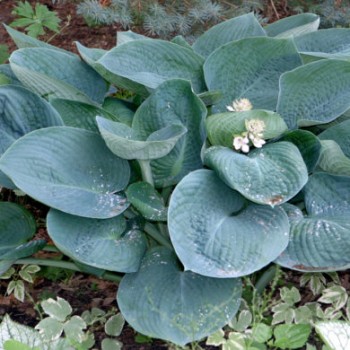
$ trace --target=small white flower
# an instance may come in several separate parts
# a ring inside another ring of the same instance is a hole
[[[256,137],[252,139],[252,140],[254,147],[259,148],[261,148],[266,142],[266,141],[260,138]]]
[[[248,153],[250,148],[249,145],[249,140],[247,136],[236,136],[233,141],[233,145],[236,150],[242,150],[242,152],[247,153]]]
[[[241,98],[243,99],[238,99],[233,101],[231,106],[226,106],[227,110],[231,112],[235,112],[246,111],[251,110],[253,107],[250,101],[246,98]]]

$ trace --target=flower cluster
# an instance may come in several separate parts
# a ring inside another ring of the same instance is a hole
[[[231,112],[238,112],[251,110],[253,107],[250,101],[246,98],[244,98],[240,99],[234,100],[230,106],[226,106],[227,110]]]
[[[249,152],[251,144],[256,148],[260,148],[267,142],[263,138],[263,132],[265,128],[265,124],[264,121],[257,119],[245,120],[245,126],[247,131],[244,132],[240,135],[235,135],[233,142],[233,146],[236,150],[240,150],[245,153]]]

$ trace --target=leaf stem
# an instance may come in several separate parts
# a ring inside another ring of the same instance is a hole
[[[77,265],[72,262],[63,261],[57,260],[53,260],[37,258],[23,258],[25,259],[20,259],[16,260],[15,264],[22,264],[24,265],[33,264],[41,266],[48,266],[60,268],[67,269],[78,272],[84,273]],[[103,279],[112,281],[116,282],[120,282],[122,278],[122,276],[114,273],[109,272],[105,272],[102,276]]]
[[[168,239],[159,232],[153,224],[147,222],[145,225],[144,229],[147,234],[148,234],[159,243],[164,246],[165,246],[170,249],[173,250],[173,247],[169,239]]]
[[[147,182],[150,184],[154,187],[154,183],[151,169],[150,164],[150,160],[138,160],[138,162],[140,166],[142,174],[142,177],[143,181]]]

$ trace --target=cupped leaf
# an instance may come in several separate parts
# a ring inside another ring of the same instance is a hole
[[[350,120],[346,120],[341,123],[333,126],[327,129],[318,136],[322,140],[332,140],[337,142],[341,149],[347,157],[350,157]]]
[[[182,125],[169,125],[152,133],[145,139],[135,130],[122,123],[115,122],[101,117],[97,117],[98,128],[108,147],[114,154],[124,159],[136,159],[147,160],[160,158],[166,156],[174,147],[177,142],[188,130]]]
[[[350,108],[350,62],[338,60],[322,60],[307,64],[292,71],[282,74],[280,81],[280,90],[277,107],[277,111],[284,119],[289,127],[292,128],[321,124],[330,122],[338,117]]]
[[[350,59],[350,29],[346,28],[330,28],[328,29],[324,29],[303,35],[295,38],[295,43],[299,51],[304,55],[312,56],[320,58],[343,58]]]
[[[214,106],[214,112],[222,112],[226,111],[226,106],[231,104],[233,100],[244,98],[249,99],[255,109],[260,109],[275,110],[276,106],[279,88],[279,78],[282,73],[293,69],[301,65],[301,60],[292,40],[288,39],[280,39],[260,37],[244,39],[221,46],[208,57],[204,65],[204,73],[206,82],[209,90],[221,90],[224,96],[220,102]]]
[[[0,159],[0,170],[10,177],[17,187],[32,197],[56,209],[75,215],[96,218],[105,218],[117,216],[127,208],[128,204],[124,196],[115,192],[123,190],[127,185],[130,174],[130,169],[127,161],[120,159],[110,152],[99,135],[86,130],[67,127],[50,127],[33,131],[15,142]]]
[[[48,232],[57,247],[65,254],[73,259],[90,266],[113,271],[126,272],[134,272],[138,270],[142,258],[147,248],[147,243],[144,235],[137,227],[129,227],[125,219],[121,216],[103,220],[99,219],[95,219],[83,218],[71,215],[55,210],[50,210],[47,219]]]
[[[59,113],[65,125],[74,127],[81,128],[93,131],[98,132],[98,127],[96,121],[96,116],[102,116],[106,118],[111,120],[118,121],[117,117],[100,107],[82,102],[64,99],[50,99],[51,104]]]
[[[132,103],[113,97],[107,97],[104,101],[103,106],[102,104],[103,109],[107,110],[107,111],[116,116],[119,121],[129,126],[131,126],[132,122],[135,112],[135,107]]]
[[[335,141],[331,140],[324,140],[320,142],[322,146],[321,151],[320,158],[318,163],[318,167],[323,171],[329,173],[337,175],[341,175],[350,176],[350,158],[346,157],[342,151],[340,147]]]
[[[232,143],[234,135],[238,135],[246,131],[245,122],[247,120],[257,119],[263,121],[265,125],[265,127],[262,138],[266,140],[277,137],[287,130],[287,126],[282,118],[278,114],[271,111],[261,110],[250,110],[250,111],[227,113],[229,112],[224,113],[214,114],[210,116],[206,119],[206,126],[209,140],[212,145],[219,145],[228,147],[232,147]]]
[[[279,143],[268,144],[260,149],[255,149],[247,155],[240,154],[226,147],[216,146],[209,148],[205,153],[204,161],[206,165],[213,169],[224,182],[230,187],[240,192],[243,196],[252,201],[261,204],[268,204],[272,206],[286,202],[297,194],[307,182],[308,176],[307,168],[297,147],[288,142],[277,142]]]
[[[137,331],[151,337],[164,339],[182,346],[187,343],[201,339],[213,333],[218,329],[224,326],[236,313],[240,305],[241,283],[239,279],[215,279],[195,274],[190,271],[182,271],[174,253],[166,249],[157,247],[149,251],[142,262],[139,272],[125,275],[119,286],[117,297],[118,305],[127,322]]]
[[[281,265],[296,270],[313,272],[318,271],[332,271],[345,269],[350,267],[350,258],[348,253],[350,250],[350,222],[349,218],[350,208],[350,177],[344,176],[331,175],[326,173],[315,173],[309,180],[305,188],[305,203],[308,216],[294,215],[291,224],[290,241],[287,248],[275,262]]]
[[[204,57],[208,56],[219,47],[230,42],[249,37],[253,37],[266,36],[265,31],[257,20],[253,13],[249,13],[220,23],[212,27],[199,37],[193,45],[193,50]]]
[[[194,94],[189,81],[174,79],[164,83],[158,88],[154,92],[138,109],[134,117],[132,127],[139,135],[142,139],[146,139],[150,135],[157,132],[172,125],[180,125],[188,130],[177,142],[175,146],[169,154],[162,158],[151,161],[153,178],[157,186],[163,187],[175,184],[181,180],[181,178],[191,171],[202,167],[202,162],[200,156],[201,148],[205,140],[204,119],[206,117],[207,111],[202,101]]]
[[[20,86],[8,85],[0,86],[0,102],[1,106],[0,115],[0,155],[2,155],[11,144],[19,138],[28,133],[34,130],[51,126],[62,125],[63,123],[59,115],[44,99],[24,88]],[[13,189],[16,187],[9,178],[0,171],[0,185]]]
[[[15,260],[30,256],[34,254],[40,250],[46,245],[46,241],[42,239],[39,239],[32,241],[18,245],[0,257],[0,258],[8,261],[11,260]]]
[[[169,206],[168,219],[169,233],[176,252],[186,269],[207,276],[224,278],[244,276],[260,269],[272,261],[287,247],[289,228],[288,218],[284,211],[281,207],[272,208],[268,206],[249,203],[237,192],[227,187],[211,170],[198,170],[186,176],[177,186],[172,194]]]
[[[41,90],[46,89],[46,93],[59,98],[66,98],[58,94],[64,95],[70,92],[61,91],[65,85],[73,90],[79,90],[82,96],[85,95],[93,101],[101,103],[107,91],[107,84],[94,70],[82,61],[79,57],[70,55],[56,50],[44,48],[27,48],[14,51],[9,60],[13,71],[21,82],[36,92]],[[76,99],[78,96],[73,96],[69,99]],[[38,87],[39,84],[47,86]]]
[[[160,221],[167,221],[167,208],[165,207],[163,199],[157,191],[149,183],[145,182],[138,182],[132,184],[127,188],[126,193],[127,197],[129,201],[145,218],[149,220]]]
[[[316,32],[318,28],[320,23],[320,18],[316,14],[308,13],[304,13],[302,14],[296,15],[284,18],[269,25],[264,28],[267,32],[268,36],[281,38],[294,37],[298,37],[304,34]]]
[[[16,204],[8,202],[0,202],[0,229],[1,233],[0,240],[0,259],[11,260],[18,258],[16,255],[16,249],[18,249],[17,253],[21,250],[26,242],[34,236],[36,229],[36,225],[34,217],[24,208]],[[32,252],[24,252],[20,257],[31,255]]]
[[[307,167],[309,173],[311,173],[315,168],[318,162],[320,156],[321,148],[321,144],[317,136],[310,132],[305,130],[294,130],[285,134],[279,141],[287,141],[292,143],[297,146],[300,152]]]
[[[154,89],[167,80],[177,78],[190,80],[194,89],[197,93],[205,90],[205,85],[202,72],[203,58],[196,54],[192,50],[167,41],[149,39],[130,41],[111,50],[98,60],[96,64],[102,67],[109,72],[109,77],[103,76],[109,81],[114,82],[122,87],[131,88],[133,86],[123,86],[123,82],[119,78],[125,79],[150,89]]]

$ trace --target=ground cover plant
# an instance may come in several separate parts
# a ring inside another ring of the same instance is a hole
[[[76,43],[81,57],[7,28],[19,48],[11,54],[8,65],[0,65],[1,137],[0,186],[24,193],[51,208],[47,217],[47,230],[56,247],[73,261],[77,270],[120,280],[117,299],[122,315],[135,330],[151,337],[160,338],[182,346],[209,336],[232,320],[241,305],[242,277],[256,272],[273,262],[289,269],[312,272],[344,270],[350,266],[349,255],[349,123],[347,111],[350,107],[349,62],[349,29],[318,30],[319,18],[311,13],[291,17],[262,28],[252,13],[222,23],[210,29],[190,46],[180,35],[171,41],[151,39],[132,32],[118,33],[118,45],[111,50],[91,49]],[[44,247],[46,243],[41,240],[31,240],[35,232],[35,221],[30,213],[17,204],[1,202],[0,223],[2,232],[0,254],[2,273]]]

